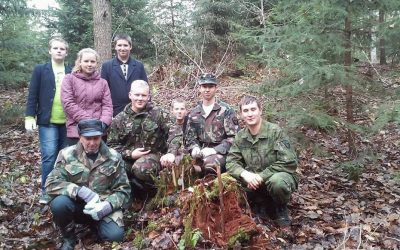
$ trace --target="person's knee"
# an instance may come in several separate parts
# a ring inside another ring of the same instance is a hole
[[[63,216],[67,214],[73,212],[73,201],[67,196],[62,195],[58,196],[51,201],[50,205],[53,216]]]
[[[271,178],[266,182],[269,194],[274,200],[275,201],[279,203],[288,203],[291,193],[294,192],[295,186],[291,176],[287,173],[278,173],[271,176]]]
[[[99,231],[99,235],[102,240],[107,241],[115,241],[119,242],[123,241],[124,233],[124,228],[117,225],[115,222],[112,221],[108,222],[102,221],[100,222]]]

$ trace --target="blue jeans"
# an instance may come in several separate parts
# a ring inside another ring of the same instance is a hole
[[[48,174],[53,170],[56,159],[58,154],[60,150],[66,147],[66,128],[65,124],[57,125],[59,124],[50,124],[48,125],[39,125],[39,137],[41,156],[41,174],[42,172],[41,179],[41,186],[42,194],[46,193],[45,192],[45,184]]]
[[[56,225],[62,229],[66,227],[70,223],[73,221],[78,224],[84,224],[88,225],[92,228],[94,228],[99,238],[104,241],[122,241],[124,234],[124,228],[119,226],[113,221],[107,222],[104,220],[97,221],[93,220],[90,216],[83,213],[84,206],[86,205],[84,201],[78,200],[76,201],[67,196],[61,195],[53,199],[50,204],[51,210],[53,215],[53,219]]]

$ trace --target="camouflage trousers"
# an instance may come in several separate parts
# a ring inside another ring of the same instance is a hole
[[[290,199],[292,193],[297,190],[298,184],[296,178],[292,175],[288,173],[284,172],[280,172],[273,175],[261,187],[256,190],[252,190],[247,188],[245,188],[248,198],[250,202],[261,203],[267,204],[264,203],[272,202],[277,205],[284,205],[288,203]]]
[[[150,153],[148,154],[143,156],[134,161],[133,164],[127,163],[127,170],[126,168],[127,173],[131,180],[132,177],[137,179],[138,180],[149,183],[153,183],[153,178],[157,177],[160,170],[160,154]]]
[[[214,154],[207,157],[201,159],[197,159],[195,165],[196,165],[200,168],[201,168],[201,172],[205,175],[209,174],[213,174],[216,175],[217,173],[217,166],[220,166],[221,170],[221,174],[222,173],[226,172],[225,163],[226,165],[226,155],[216,154]],[[200,169],[198,170],[195,171],[199,171]]]

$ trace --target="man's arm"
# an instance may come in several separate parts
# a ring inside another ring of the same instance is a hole
[[[235,178],[240,180],[240,176],[243,171],[245,171],[245,164],[244,159],[239,147],[240,142],[238,138],[236,137],[231,147],[227,156],[226,162],[226,166],[227,172]]]
[[[125,117],[125,113],[121,112],[113,119],[111,125],[108,136],[108,140],[107,143],[110,148],[112,148],[121,154],[122,158],[125,160],[132,160],[131,154],[134,149],[135,148],[129,148],[126,146],[127,140],[127,136],[124,131],[126,130],[125,120],[129,118]]]
[[[224,123],[224,127],[225,133],[228,137],[223,140],[222,140],[220,144],[214,147],[217,153],[225,155],[226,154],[227,154],[234,140],[235,136],[239,130],[240,129],[239,125],[238,120],[236,117],[235,111],[231,108],[230,108],[226,110],[225,114]]]
[[[118,156],[118,159],[116,172],[110,190],[111,188],[111,195],[106,198],[106,201],[110,202],[114,211],[121,208],[123,204],[127,202],[131,194],[131,190],[128,178],[125,169],[125,164],[121,157],[122,156]]]
[[[193,120],[191,116],[189,114],[187,126],[187,131],[185,141],[185,147],[190,151],[188,152],[192,151],[192,149],[196,147],[200,148],[200,144],[197,137],[197,132],[195,127],[193,124]]]

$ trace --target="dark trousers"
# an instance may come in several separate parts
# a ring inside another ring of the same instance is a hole
[[[62,229],[66,227],[69,223],[74,222],[78,224],[86,224],[96,229],[98,237],[102,240],[107,241],[122,241],[124,234],[124,228],[119,226],[113,221],[107,222],[104,220],[96,221],[91,218],[91,216],[84,214],[83,211],[85,204],[84,202],[76,201],[67,196],[61,195],[53,199],[50,205],[53,216],[53,219],[56,225]]]

